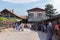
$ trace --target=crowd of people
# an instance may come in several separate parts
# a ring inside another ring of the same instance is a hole
[[[60,25],[57,21],[57,25],[56,23],[54,26],[52,22],[48,22],[46,25],[42,23],[38,24],[38,23],[33,24],[29,23],[28,26],[28,28],[29,26],[31,30],[40,31],[47,33],[47,40],[52,40],[53,35],[55,35],[56,39],[59,40],[60,40]]]
[[[47,40],[52,40],[53,35],[55,35],[57,40],[60,40],[60,25],[58,21],[56,25],[55,23],[54,27],[52,22],[48,22],[45,26],[43,23],[37,24],[36,23],[33,27],[33,24],[31,28],[34,28],[34,30],[41,31],[47,33]]]
[[[53,26],[54,25],[50,22],[49,21],[46,25],[42,23],[38,23],[40,24],[36,23],[32,24],[33,23],[19,23],[18,22],[10,24],[11,28],[12,26],[14,30],[15,29],[18,31],[24,31],[24,27],[26,27],[32,30],[39,31],[41,31],[47,33],[47,40],[52,40],[52,36],[55,34],[57,38],[57,40],[60,40],[60,24],[57,22],[58,23]],[[9,27],[5,21],[2,22],[4,22],[3,25],[3,26],[8,27]],[[10,21],[10,23],[11,23],[11,22]]]
[[[13,22],[12,22],[5,20],[2,22],[2,26],[6,28],[12,28],[17,30],[18,31],[22,30],[23,32],[24,24],[25,23]]]
[[[60,40],[60,24],[58,23],[53,26],[54,25],[50,22],[48,22],[45,26],[43,23],[37,24],[38,23],[33,24],[29,23],[26,24],[22,23],[18,25],[17,23],[16,26],[16,30],[17,30],[21,31],[19,30],[23,31],[25,26],[31,29],[31,30],[40,31],[47,33],[47,40],[52,40],[53,35],[55,35],[57,39],[58,40]]]

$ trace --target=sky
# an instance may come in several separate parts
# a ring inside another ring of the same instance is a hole
[[[15,14],[19,16],[26,16],[27,14],[27,10],[37,7],[44,9],[46,4],[53,4],[54,8],[57,9],[58,13],[60,13],[59,10],[60,12],[60,0],[0,0],[0,11],[4,10],[2,9],[7,9],[11,11],[13,9]]]

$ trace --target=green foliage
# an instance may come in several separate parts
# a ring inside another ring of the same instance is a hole
[[[53,9],[53,5],[49,4],[48,3],[45,7],[46,12],[46,16],[49,17],[51,17],[55,15],[55,13],[56,9]]]
[[[0,21],[7,20],[9,19],[2,17],[1,18],[0,16]]]
[[[17,22],[17,18],[8,18],[0,17],[0,21],[7,20],[14,22]]]
[[[17,18],[9,18],[9,21],[13,22],[17,22]]]
[[[4,20],[8,20],[12,22],[17,22],[19,20],[16,18],[8,18],[0,17],[0,28],[2,25],[2,21]]]

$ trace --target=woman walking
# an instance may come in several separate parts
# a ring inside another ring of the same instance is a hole
[[[19,25],[19,29],[22,31],[24,31],[24,23],[22,23]]]

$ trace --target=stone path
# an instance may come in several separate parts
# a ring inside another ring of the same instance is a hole
[[[46,40],[46,34],[42,32],[38,32],[32,31],[29,29],[24,29],[23,33],[22,31],[19,32],[14,30],[10,30],[3,32],[0,33],[0,40]]]

